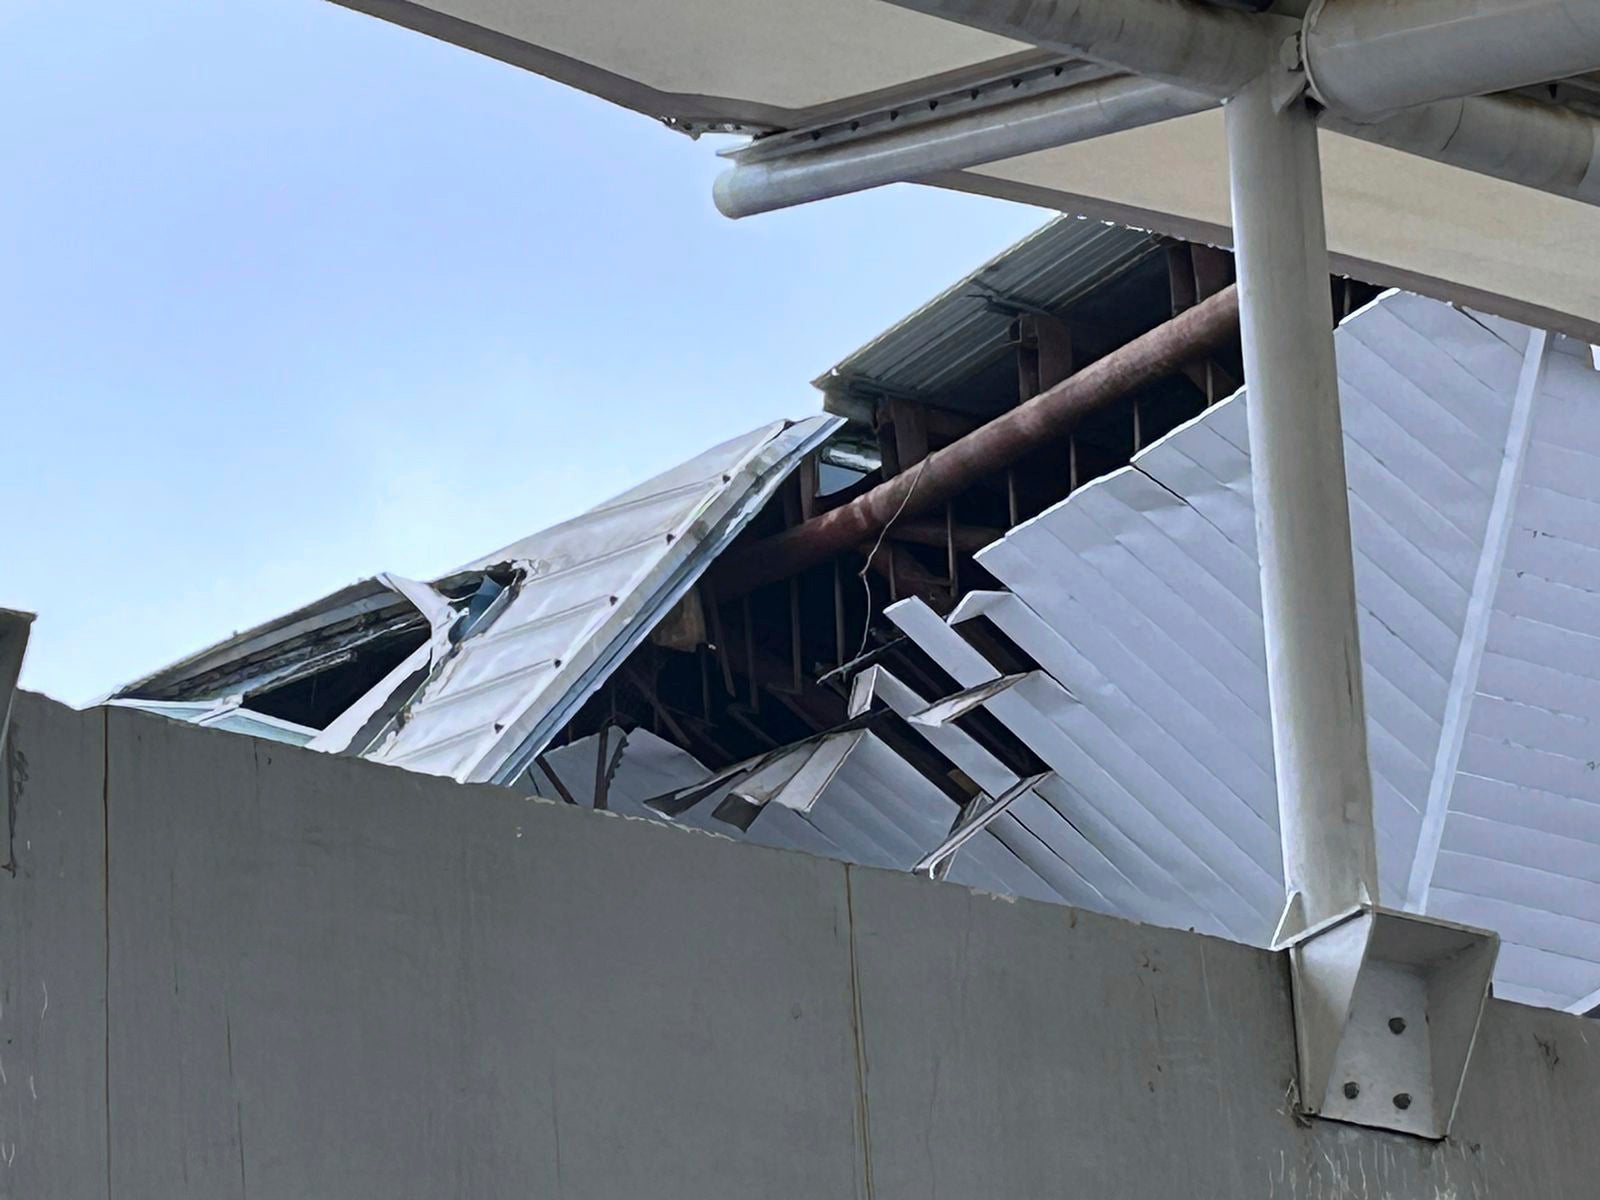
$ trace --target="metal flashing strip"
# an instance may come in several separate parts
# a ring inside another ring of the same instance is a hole
[[[1405,906],[1415,912],[1426,911],[1477,688],[1495,602],[1514,525],[1515,507],[1532,438],[1534,406],[1542,389],[1552,338],[1543,330],[1529,331],[1523,366],[1507,429],[1504,452],[1454,669],[1416,849],[1405,893]]]
[[[1029,673],[1017,673],[988,681],[966,689],[933,704],[907,718],[912,725],[938,727],[953,723],[1029,677]]]
[[[974,800],[974,807],[959,819],[948,838],[913,867],[913,871],[942,877],[942,871],[948,867],[962,847],[983,832],[997,819],[1006,813],[1014,802],[1040,785],[1050,774],[1045,772],[1020,780],[996,797],[986,797],[989,803],[980,805]]]

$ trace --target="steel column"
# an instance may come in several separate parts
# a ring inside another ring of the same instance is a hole
[[[1368,762],[1352,557],[1316,122],[1303,103],[1277,111],[1265,76],[1225,104],[1263,608],[1285,881],[1291,898],[1300,893],[1300,917],[1308,925],[1378,897],[1371,783]]]

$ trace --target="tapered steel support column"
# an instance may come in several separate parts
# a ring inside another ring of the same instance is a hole
[[[1375,842],[1349,522],[1316,121],[1298,100],[1281,112],[1274,108],[1269,81],[1263,77],[1225,104],[1265,634],[1285,881],[1291,900],[1299,892],[1297,924],[1311,925],[1360,903],[1378,903]]]

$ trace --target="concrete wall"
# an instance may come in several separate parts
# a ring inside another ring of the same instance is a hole
[[[1593,1197],[1600,1143],[1590,1132],[1600,1077],[1600,1041],[1578,1017],[1492,1005],[1455,1138],[1441,1145],[1328,1124],[1302,1128],[1287,1110],[1293,1055],[1285,967],[1276,957],[1244,947],[761,848],[186,726],[122,709],[81,714],[23,695],[12,728],[18,873],[0,877],[0,1197],[383,1199],[454,1197],[980,1197]]]

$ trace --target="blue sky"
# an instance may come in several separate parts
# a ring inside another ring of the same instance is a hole
[[[0,399],[8,442],[0,484],[0,605],[40,612],[23,683],[77,704],[196,648],[384,568],[425,578],[565,517],[736,432],[818,407],[808,379],[1045,218],[1038,210],[906,186],[734,224],[712,209],[715,150],[583,94],[319,0],[0,1],[0,331]]]

